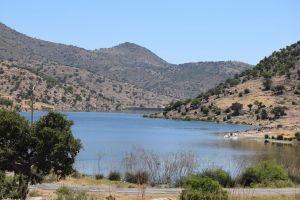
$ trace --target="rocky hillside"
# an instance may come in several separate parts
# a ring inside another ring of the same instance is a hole
[[[159,57],[147,49],[138,45],[131,43],[124,43],[111,48],[105,48],[94,50],[88,50],[73,46],[54,43],[32,38],[18,32],[0,23],[0,59],[5,60],[16,61],[21,65],[27,64],[35,68],[36,61],[44,65],[51,63],[56,63],[60,65],[76,67],[79,69],[83,69],[112,80],[133,85],[147,92],[153,92],[159,95],[165,95],[174,98],[184,98],[194,96],[200,92],[211,88],[225,79],[230,78],[235,74],[250,68],[253,66],[239,62],[208,62],[190,63],[179,65],[170,64]],[[52,74],[47,75],[52,76]]]
[[[34,64],[29,64],[20,66],[18,63],[9,61],[0,61],[0,107],[13,108],[17,110],[26,110],[30,109],[31,89],[34,84],[35,86],[34,93],[35,109],[39,110],[52,109],[63,111],[108,111],[121,110],[130,107],[150,107],[152,108],[163,107],[171,100],[170,97],[160,95],[147,91],[138,88],[133,85],[111,80],[102,76],[97,75],[85,70],[59,64],[55,63],[41,63],[36,61]]]
[[[265,130],[259,133],[266,134],[274,136],[283,134],[287,137],[292,137],[296,131],[300,131],[300,41],[276,52],[260,61],[253,69],[245,71],[211,89],[206,92],[202,93],[195,98],[171,103],[166,109],[164,113],[152,115],[151,117],[180,118],[186,120],[197,120],[214,121],[251,124],[260,126]]]

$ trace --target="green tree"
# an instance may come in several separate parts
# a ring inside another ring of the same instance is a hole
[[[262,108],[261,113],[260,119],[264,120],[268,119],[268,114],[266,110],[264,108],[263,110]]]
[[[240,115],[241,111],[243,107],[243,104],[241,104],[237,102],[233,103],[232,103],[231,107],[230,107],[232,111],[233,109],[233,115],[236,116]]]
[[[81,148],[81,144],[79,140],[74,138],[71,131],[72,121],[66,119],[66,116],[59,113],[51,112],[44,116],[31,127],[30,126],[28,121],[15,112],[0,110],[0,144],[1,148],[0,153],[0,170],[13,172],[18,179],[18,197],[25,200],[28,192],[28,184],[40,183],[46,175],[51,173],[56,175],[58,179],[63,178],[74,171],[72,166],[75,161],[75,158]]]
[[[272,86],[272,79],[268,77],[264,79],[263,82],[264,90],[270,90]]]
[[[281,106],[278,106],[274,107],[271,111],[272,115],[273,113],[276,119],[277,119],[281,117],[282,116],[286,115],[285,111],[286,109],[286,107]]]
[[[253,106],[252,104],[248,104],[249,111],[251,111]]]

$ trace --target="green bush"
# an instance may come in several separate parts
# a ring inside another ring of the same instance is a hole
[[[268,134],[265,134],[264,137],[265,139],[269,139],[270,138]]]
[[[96,174],[95,177],[96,180],[99,180],[104,178],[104,175],[102,174]]]
[[[268,77],[264,79],[263,82],[264,90],[270,90],[272,86],[272,79]]]
[[[237,102],[233,103],[232,103],[231,107],[230,107],[232,111],[233,109],[233,115],[236,116],[240,115],[240,113],[243,107],[243,104],[241,104]]]
[[[295,134],[295,138],[299,141],[300,141],[300,132],[296,132]]]
[[[260,115],[261,113],[260,118],[260,119],[264,120],[268,119],[268,114],[266,110],[264,109],[262,109]]]
[[[277,119],[281,117],[282,116],[286,115],[285,110],[288,108],[281,106],[278,106],[274,107],[271,111],[272,115],[273,113],[276,119],[277,117]]]
[[[126,182],[133,183],[137,183],[137,181],[136,177],[134,173],[127,172],[126,171],[125,176],[124,178]]]
[[[115,181],[119,181],[121,178],[121,176],[119,172],[113,171],[109,173],[108,178],[110,180]]]
[[[282,85],[276,85],[278,86],[274,86],[272,89],[272,90],[275,96],[276,95],[282,95],[285,89],[286,88]]]
[[[219,182],[223,187],[229,187],[233,186],[233,181],[229,173],[221,169],[217,169],[213,170],[206,170],[202,173],[199,175],[204,176],[206,176],[214,180]]]
[[[226,200],[228,199],[228,195],[227,193],[218,182],[208,177],[204,176],[199,176],[196,175],[188,177],[184,180],[184,186],[183,184],[184,189],[181,194],[180,196],[180,200]]]
[[[257,184],[262,184],[266,186],[269,184],[273,184],[276,182],[280,181],[280,182],[284,181],[288,184],[288,174],[281,165],[279,165],[272,161],[264,161],[260,163],[259,164],[248,167],[242,175],[241,181],[241,185],[242,184],[246,186],[254,186]]]
[[[90,200],[95,199],[86,193],[87,192],[81,191],[75,191],[64,186],[63,186],[59,188],[55,192],[57,196],[57,200]]]

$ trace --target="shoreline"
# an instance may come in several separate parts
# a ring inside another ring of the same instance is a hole
[[[173,120],[188,121],[204,122],[221,123],[241,125],[247,125],[256,127],[255,129],[249,130],[230,132],[223,132],[221,135],[226,139],[244,139],[242,140],[252,139],[267,143],[288,144],[294,145],[298,145],[300,143],[292,136],[295,132],[292,130],[287,129],[283,127],[271,127],[272,123],[266,123],[268,124],[262,126],[261,124],[255,124],[248,122],[248,123],[244,121],[243,122],[235,121],[222,121],[216,120],[218,121],[212,120],[214,119],[209,120],[198,118],[193,118],[188,116],[180,117],[166,117],[162,116],[162,113],[152,113],[154,114],[143,115],[144,118],[159,119]],[[279,140],[277,139],[278,135],[287,136],[282,139]],[[268,135],[268,138],[266,138],[266,135]]]

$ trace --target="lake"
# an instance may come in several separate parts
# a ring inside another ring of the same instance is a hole
[[[241,125],[221,123],[203,122],[183,121],[143,118],[140,114],[118,113],[94,112],[66,112],[67,117],[75,122],[72,128],[74,136],[80,139],[83,145],[83,148],[77,157],[75,165],[76,169],[80,172],[90,174],[103,173],[107,173],[112,170],[122,170],[122,159],[126,153],[134,151],[140,148],[149,151],[155,152],[162,156],[178,152],[193,152],[197,157],[202,168],[204,168],[212,165],[222,167],[227,170],[233,172],[240,161],[248,157],[253,155],[259,151],[263,152],[265,147],[263,143],[255,144],[259,146],[252,147],[249,142],[224,139],[220,133],[238,131],[250,129],[254,127]],[[46,114],[45,112],[35,112],[34,117],[35,120]],[[20,114],[30,120],[30,113],[23,112]]]

